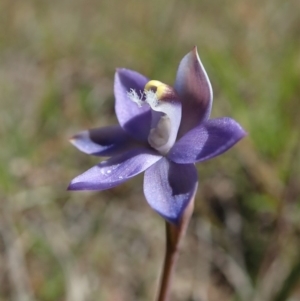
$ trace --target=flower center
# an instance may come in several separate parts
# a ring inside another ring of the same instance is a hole
[[[151,80],[146,84],[143,92],[140,92],[140,97],[135,90],[131,89],[128,93],[129,98],[140,106],[147,104],[152,108],[152,116],[151,129],[148,137],[148,141],[151,146],[163,155],[166,155],[176,141],[177,134],[181,119],[181,103],[174,89],[171,87],[161,82],[155,80]]]

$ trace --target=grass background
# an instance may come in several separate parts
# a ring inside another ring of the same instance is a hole
[[[187,234],[174,281],[172,300],[206,301],[231,300],[271,301],[300,300],[300,144],[300,83],[300,2],[296,0],[230,0],[198,1],[71,0],[1,0],[0,5],[0,208],[0,300],[27,301],[154,300],[164,249],[164,224],[161,218],[150,209],[144,200],[141,176],[111,190],[102,192],[67,192],[66,187],[72,178],[97,163],[97,159],[81,154],[68,143],[68,138],[82,129],[115,124],[113,85],[115,67],[126,67],[169,84],[173,84],[179,60],[196,45],[211,80],[214,91],[213,117],[230,116],[239,121],[250,135],[222,157],[198,165],[200,184],[196,199],[196,209]]]

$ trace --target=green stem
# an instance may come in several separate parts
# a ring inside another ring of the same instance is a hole
[[[157,301],[168,301],[169,299],[171,283],[180,249],[180,244],[184,236],[194,209],[194,197],[193,197],[186,209],[180,222],[178,226],[170,223],[166,221],[166,247],[164,263],[161,279],[160,287],[158,296]]]

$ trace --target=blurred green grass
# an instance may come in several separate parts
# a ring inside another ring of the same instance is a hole
[[[141,177],[109,191],[97,193],[70,193],[65,191],[70,179],[96,163],[97,159],[81,154],[68,143],[68,138],[83,129],[114,124],[113,76],[116,67],[126,67],[172,85],[180,59],[196,45],[214,88],[214,103],[212,116],[232,116],[244,126],[250,135],[222,157],[198,165],[200,180],[195,212],[183,249],[174,285],[174,300],[300,300],[299,264],[300,202],[300,120],[300,84],[300,4],[298,0],[230,1],[153,1],[81,0],[41,1],[1,0],[0,5],[0,132],[2,144],[0,154],[0,300],[114,300],[153,300],[164,249],[163,221],[150,210],[144,200]]]

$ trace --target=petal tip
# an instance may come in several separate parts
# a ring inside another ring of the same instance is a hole
[[[69,138],[69,142],[73,145],[75,145],[76,141],[76,136],[76,135]]]
[[[246,132],[242,127],[241,139],[246,137],[250,134],[247,132]]]
[[[83,182],[81,178],[79,178],[83,175],[80,175],[72,179],[67,188],[67,191],[71,191],[86,190],[92,190],[88,188],[88,183],[84,181]]]
[[[72,182],[70,182],[67,188],[67,191],[69,191],[77,190],[78,189],[74,188],[74,184],[73,186]]]
[[[69,142],[75,147],[81,151],[84,151],[82,147],[82,141],[81,141],[86,135],[87,131],[83,131],[79,133],[78,133],[73,136],[69,138]]]
[[[124,73],[129,72],[136,72],[129,69],[120,67],[118,67],[117,69],[116,67],[116,72],[114,73],[118,76],[122,76],[127,74]]]
[[[82,138],[82,136],[88,131],[83,131],[74,135],[69,138],[69,142],[75,146],[76,146],[76,142],[81,138]]]
[[[246,131],[244,129],[239,123],[235,121],[236,123],[239,127],[239,135],[238,140],[237,142],[245,137],[249,135],[250,134]]]
[[[67,191],[72,191],[89,190],[96,190],[91,188],[90,188],[88,184],[89,183],[82,182],[80,181],[76,182],[75,183],[73,179],[68,186],[67,189]]]
[[[197,46],[195,44],[192,50],[193,53],[198,56]]]

